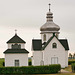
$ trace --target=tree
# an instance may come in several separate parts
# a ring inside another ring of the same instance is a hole
[[[73,54],[69,53],[69,58],[72,59],[72,55]]]
[[[74,52],[73,57],[75,60],[75,54]]]

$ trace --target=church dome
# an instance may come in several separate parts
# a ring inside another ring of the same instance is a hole
[[[52,21],[49,21],[45,23],[40,29],[40,31],[59,31],[60,29],[61,28]]]
[[[40,31],[50,31],[54,32],[55,31],[59,31],[60,29],[60,27],[53,22],[53,14],[50,10],[50,6],[49,9],[49,13],[48,11],[47,15],[46,19],[47,17],[47,21],[40,29]],[[49,5],[50,5],[50,4],[49,3]]]

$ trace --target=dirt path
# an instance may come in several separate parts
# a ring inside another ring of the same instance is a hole
[[[61,71],[59,72],[64,73],[71,73],[71,72],[61,69]]]

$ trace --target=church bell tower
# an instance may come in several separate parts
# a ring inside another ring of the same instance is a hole
[[[46,23],[40,28],[41,33],[42,43],[46,42],[50,39],[49,38],[53,36],[53,34],[54,32],[57,37],[58,38],[60,27],[53,22],[53,14],[50,9],[50,5],[52,4],[49,4],[49,12],[48,12],[46,17],[47,19]]]

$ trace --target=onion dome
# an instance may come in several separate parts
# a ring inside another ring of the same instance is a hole
[[[50,3],[49,6],[49,13],[48,11],[47,15],[46,19],[47,17],[47,21],[40,29],[40,31],[47,31],[56,32],[60,30],[60,27],[53,22],[53,14],[50,10]]]

